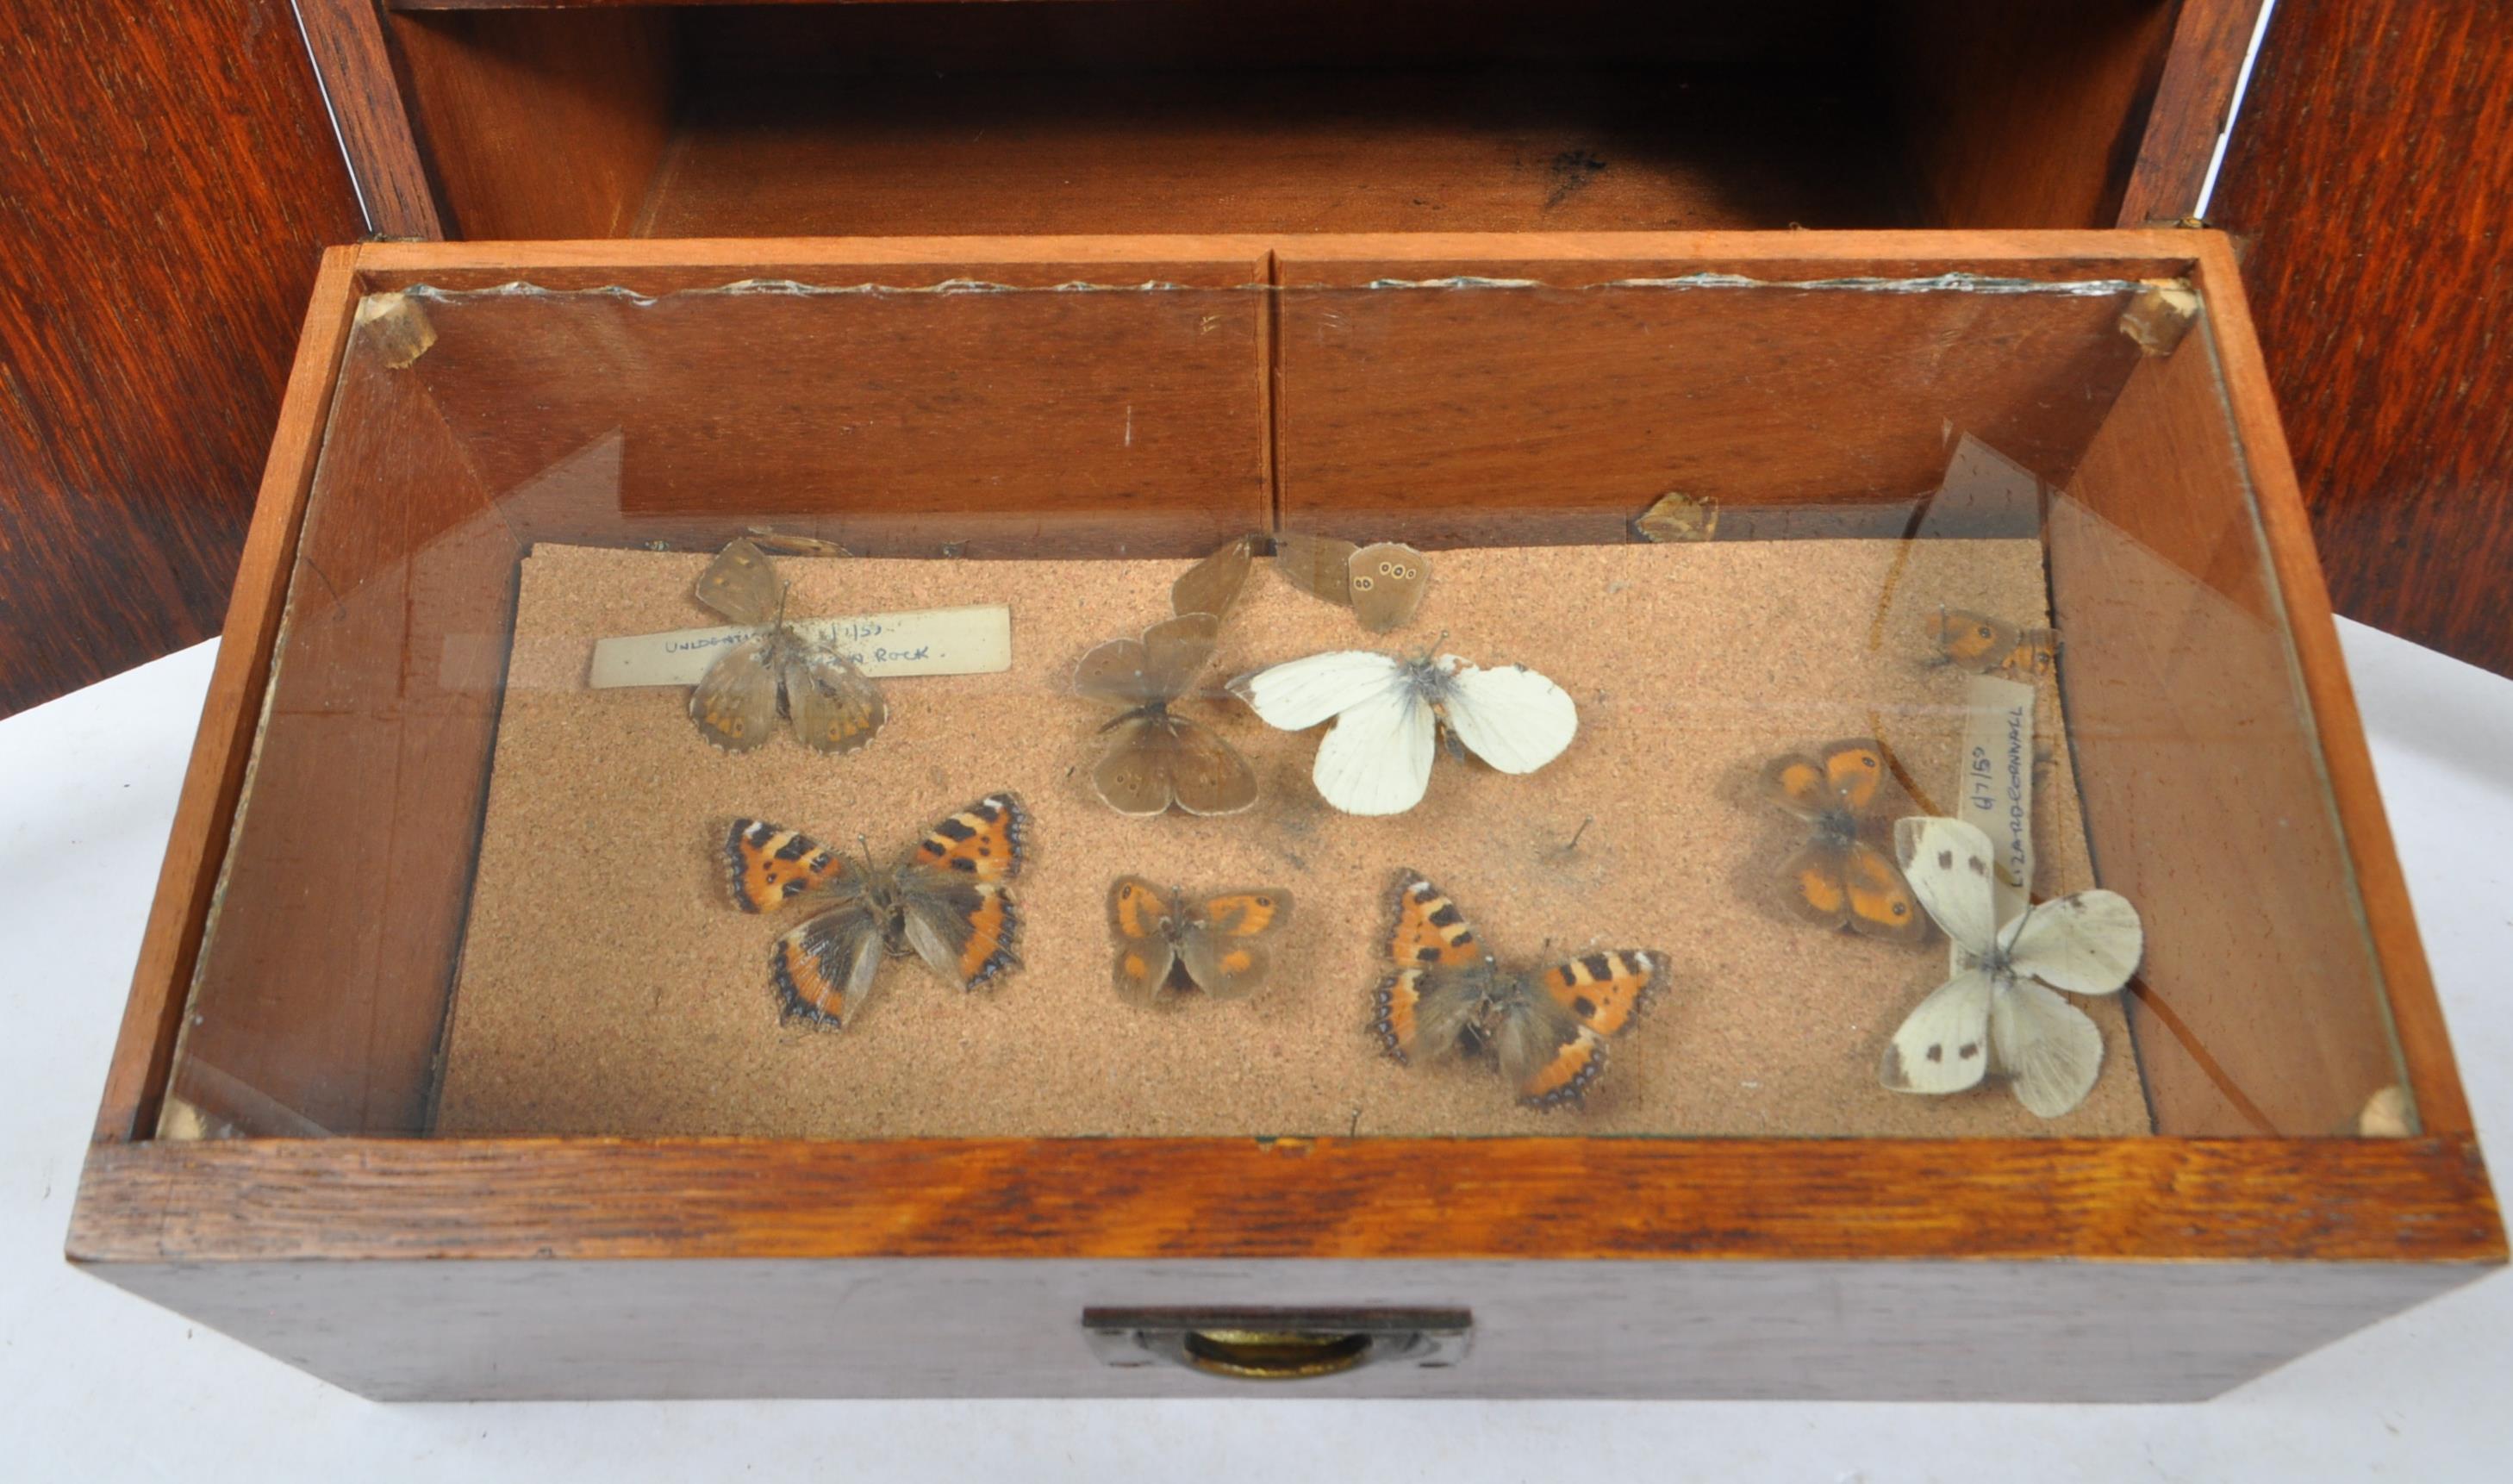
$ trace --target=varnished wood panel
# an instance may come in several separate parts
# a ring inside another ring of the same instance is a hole
[[[2502,224],[2513,197],[2513,33],[2500,7],[2475,0],[2281,0],[2271,21],[2210,216],[2247,241],[2245,275],[2336,606],[2340,612],[2495,671],[2513,673],[2513,277]]]
[[[79,0],[24,0],[0,12],[0,68],[11,79],[0,116],[0,714],[16,710],[215,634],[244,541],[256,477],[268,451],[299,316],[323,245],[356,238],[362,223],[286,0],[216,0],[177,7],[98,6]]]
[[[2217,140],[2228,125],[2241,70],[2266,0],[2180,0],[2169,52],[2146,117],[2134,167],[2117,213],[2118,224],[2132,227],[2177,222],[2195,217]]]
[[[447,235],[435,183],[426,169],[404,85],[396,70],[379,0],[294,0],[308,50],[319,72],[344,158],[357,182],[372,231],[383,237],[433,240]]]
[[[102,1268],[113,1281],[366,1395],[391,1400],[868,1396],[1470,1397],[2173,1401],[2208,1397],[2331,1339],[2479,1275],[2483,1267],[2383,1263],[2074,1264],[1985,1262],[1914,1266],[1887,1262],[1578,1263],[1527,1260],[1475,1263],[986,1261],[221,1263]],[[1428,1302],[1471,1309],[1471,1344],[1452,1368],[1385,1364],[1324,1380],[1250,1384],[1161,1366],[1113,1370],[1086,1349],[1078,1319],[1086,1307],[1115,1302],[1211,1305],[1233,1301],[1268,1308]]]

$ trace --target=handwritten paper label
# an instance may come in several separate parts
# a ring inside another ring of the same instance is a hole
[[[2007,923],[2025,909],[2034,873],[2031,822],[2034,767],[2033,725],[2036,695],[2035,687],[1986,674],[1970,679],[1957,817],[1982,829],[1992,842],[1997,868],[1995,897],[1997,921]]]
[[[790,625],[805,638],[831,645],[873,678],[987,673],[1009,670],[1012,661],[1010,607],[997,604],[800,621]],[[695,685],[722,652],[767,630],[752,626],[727,626],[602,639],[595,646],[588,680],[592,688]]]

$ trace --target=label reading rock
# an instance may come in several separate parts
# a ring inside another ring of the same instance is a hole
[[[2007,923],[2025,909],[2033,877],[2032,817],[2034,687],[1986,674],[1970,679],[1957,818],[1980,828],[1993,844],[1997,872],[1995,898],[1998,922]]]
[[[1008,605],[997,604],[798,621],[788,625],[807,639],[829,644],[872,678],[988,673],[1007,671],[1012,663],[1011,617]],[[755,626],[724,626],[602,639],[595,646],[588,678],[591,688],[696,685],[723,651],[769,630]]]

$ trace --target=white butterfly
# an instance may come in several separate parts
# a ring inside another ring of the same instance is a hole
[[[2093,889],[2032,905],[2003,925],[1996,920],[1994,847],[1977,825],[1948,819],[1914,818],[1897,821],[1895,839],[1901,867],[1916,897],[1955,944],[1954,977],[1923,1000],[1895,1032],[1881,1061],[1881,1081],[1891,1091],[1943,1095],[1971,1089],[1992,1070],[2011,1079],[2019,1101],[2040,1117],[2055,1117],[2078,1106],[2094,1085],[2104,1049],[2098,1027],[2054,989],[2088,995],[2116,993],[2127,983],[2143,954],[2142,929],[2134,907],[2117,893]]]
[[[1404,660],[1375,652],[1345,651],[1315,655],[1238,678],[1231,686],[1271,727],[1302,731],[1334,717],[1335,723],[1320,744],[1312,776],[1321,795],[1335,808],[1361,816],[1403,814],[1425,794],[1442,724],[1456,742],[1504,774],[1530,774],[1561,754],[1578,730],[1573,699],[1547,678],[1519,664],[1485,670],[1452,654]]]

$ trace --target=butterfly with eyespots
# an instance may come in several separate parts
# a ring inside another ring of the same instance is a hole
[[[843,1029],[862,1011],[883,958],[913,955],[943,981],[972,990],[1017,968],[1017,912],[1005,887],[1021,869],[1027,849],[1028,818],[1017,796],[998,792],[943,819],[890,867],[856,861],[794,830],[749,819],[735,821],[724,847],[732,893],[740,910],[762,914],[796,905],[806,915],[771,948],[771,979],[784,1017]]]
[[[1786,754],[1768,764],[1763,775],[1764,791],[1780,809],[1810,825],[1810,839],[1781,867],[1785,901],[1797,915],[1823,926],[1902,943],[1918,943],[1927,936],[1928,922],[1893,859],[1861,837],[1887,785],[1883,747],[1873,740],[1857,739],[1829,743],[1817,755]]]
[[[1395,888],[1395,919],[1387,949],[1393,972],[1376,992],[1374,1028],[1389,1055],[1400,1062],[1492,1055],[1523,1104],[1542,1110],[1580,1103],[1606,1069],[1607,1041],[1627,1031],[1665,983],[1665,955],[1650,948],[1592,951],[1533,971],[1505,969],[1482,944],[1456,905],[1427,879],[1408,870]]]
[[[1929,662],[1938,665],[1952,665],[1973,674],[1994,674],[2029,683],[2054,672],[2057,661],[2058,637],[2050,627],[2023,628],[1976,612],[1941,607],[1923,623],[1935,652]]]
[[[1404,625],[1414,618],[1427,590],[1429,559],[1417,549],[1400,542],[1379,542],[1364,546],[1346,541],[1301,533],[1283,533],[1275,538],[1275,567],[1290,584],[1306,593],[1352,609],[1364,629],[1382,634]]]
[[[1112,975],[1120,996],[1133,1004],[1149,1004],[1177,991],[1181,980],[1216,998],[1236,998],[1262,985],[1273,963],[1266,940],[1289,924],[1294,904],[1290,892],[1268,887],[1235,889],[1208,895],[1162,889],[1141,877],[1128,875],[1113,883],[1109,903],[1111,928],[1117,946]]]

